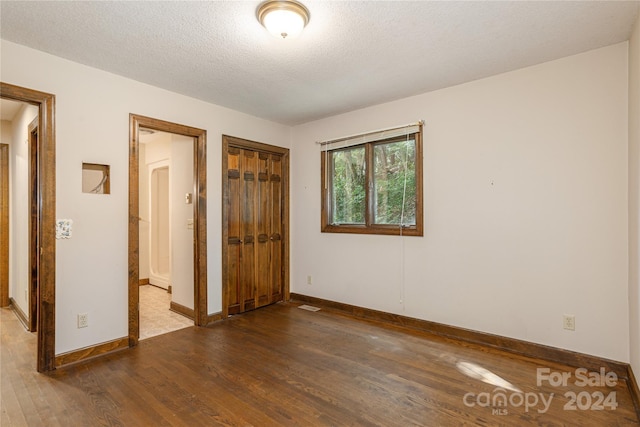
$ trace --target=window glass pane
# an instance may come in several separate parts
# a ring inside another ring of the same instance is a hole
[[[334,224],[365,224],[365,192],[366,188],[365,184],[366,180],[365,161],[365,149],[363,146],[333,152],[331,157],[332,159],[332,197],[331,204],[332,208],[331,217]]]
[[[416,209],[415,155],[415,139],[411,139],[382,144],[374,145],[374,223],[379,224],[394,224],[415,225]]]

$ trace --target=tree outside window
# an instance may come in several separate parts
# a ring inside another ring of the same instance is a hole
[[[422,158],[421,132],[330,150],[322,151],[322,232],[406,235],[422,236]]]

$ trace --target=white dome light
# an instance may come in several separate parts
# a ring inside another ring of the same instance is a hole
[[[293,38],[299,35],[309,21],[309,12],[302,4],[292,0],[271,0],[261,4],[257,11],[257,17],[261,24],[273,35],[280,38]]]

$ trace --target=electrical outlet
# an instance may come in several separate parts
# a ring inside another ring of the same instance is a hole
[[[308,285],[312,285],[312,277],[313,276],[309,275],[307,277],[307,283]]]
[[[565,314],[564,316],[563,314],[563,327],[566,331],[567,330],[575,331],[575,316],[573,315],[569,315]]]
[[[80,328],[84,328],[88,327],[88,314],[86,313],[82,313],[84,314],[78,314],[77,317],[77,327]]]

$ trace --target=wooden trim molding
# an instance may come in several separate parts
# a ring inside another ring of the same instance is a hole
[[[142,278],[144,279],[139,279],[139,286],[150,285],[149,278]]]
[[[170,310],[192,320],[194,320],[195,316],[195,314],[194,310],[183,305],[171,301],[170,304]]]
[[[41,251],[39,266],[37,345],[37,372],[45,372],[55,369],[55,250],[56,246],[55,231],[56,186],[55,145],[55,95],[0,82],[0,98],[29,103],[39,106],[38,177],[38,192],[40,200],[39,228],[41,241],[40,246]]]
[[[39,268],[40,254],[39,255],[40,240],[39,215],[40,217],[38,186],[39,180],[38,161],[38,136],[39,130],[38,123],[39,119],[36,116],[28,126],[28,169],[29,217],[28,236],[29,258],[28,263],[29,267],[28,294],[28,314],[29,323],[28,330],[32,332],[37,331],[38,305]]]
[[[129,294],[128,312],[129,316],[129,346],[136,346],[139,338],[139,288],[140,284],[139,273],[139,127],[186,136],[194,138],[194,188],[196,196],[193,201],[194,219],[194,316],[196,326],[204,326],[208,323],[207,306],[207,226],[206,203],[207,193],[206,180],[206,131],[201,129],[164,121],[130,113],[129,172],[129,268],[128,274]]]
[[[332,209],[331,204],[333,184],[332,174],[329,170],[333,153],[343,151],[345,147],[332,149],[328,147],[321,152],[320,172],[321,182],[321,232],[336,233],[371,234],[410,236],[424,236],[423,217],[423,172],[424,166],[422,142],[423,126],[419,125],[419,130],[413,133],[415,140],[415,209],[415,225],[401,227],[397,224],[375,224],[375,206],[373,190],[374,174],[374,150],[376,145],[380,143],[395,143],[402,142],[404,137],[400,136],[377,140],[370,140],[346,149],[359,148],[364,150],[364,162],[366,166],[364,220],[364,224],[333,224],[331,217]]]
[[[218,313],[209,314],[208,317],[208,324],[210,324],[220,320],[223,318],[222,313],[223,312],[216,312]]]
[[[129,337],[124,337],[119,339],[73,351],[57,355],[55,359],[56,367],[59,367],[82,361],[116,351],[128,348],[129,346]]]
[[[292,292],[291,300],[313,304],[324,308],[346,313],[355,317],[401,326],[457,340],[480,345],[527,357],[535,358],[596,371],[603,367],[608,371],[614,371],[619,378],[629,380],[629,365],[625,363],[577,352],[525,341],[424,320],[380,311],[304,295]]]
[[[29,322],[28,317],[11,296],[9,299],[9,304],[10,308],[14,311],[19,320],[23,325],[28,332],[29,328]]]

